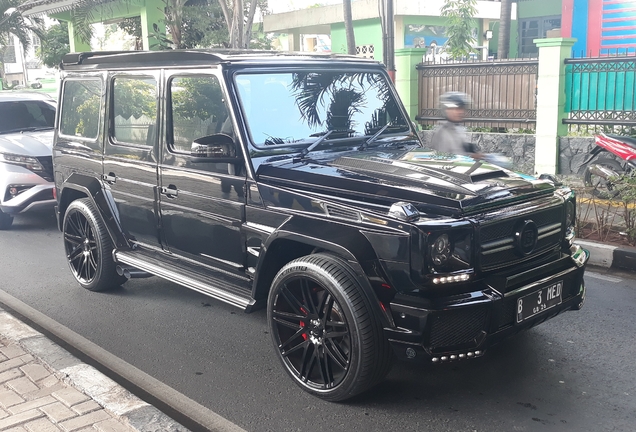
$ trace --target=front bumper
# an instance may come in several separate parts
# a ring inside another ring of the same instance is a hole
[[[481,356],[487,348],[510,336],[541,323],[567,310],[576,310],[582,308],[585,298],[585,287],[583,277],[589,253],[575,245],[570,255],[564,254],[557,260],[522,273],[490,276],[475,283],[476,289],[471,292],[447,297],[427,298],[399,294],[390,305],[395,327],[385,328],[385,334],[399,358],[411,361],[428,361],[439,362],[465,359]],[[517,323],[517,299],[563,281],[562,302]]]
[[[33,186],[13,198],[3,201],[0,205],[0,209],[4,213],[12,215],[38,209],[44,209],[53,208],[56,204],[53,191],[54,187],[54,183],[48,183]]]

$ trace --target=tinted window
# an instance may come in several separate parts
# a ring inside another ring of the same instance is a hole
[[[4,133],[12,131],[18,131],[30,128],[54,128],[55,110],[55,106],[43,101],[32,100],[30,101],[12,101],[0,102],[0,133]]]
[[[100,106],[102,91],[102,85],[100,80],[69,80],[65,82],[62,98],[62,108],[60,126],[60,130],[62,134],[95,139],[98,135],[100,123]]]
[[[113,86],[113,102],[114,124],[113,134],[116,141],[140,145],[153,145],[155,134],[157,110],[156,81],[152,78],[127,78],[123,77],[114,79]]]
[[[232,136],[232,128],[219,80],[214,76],[189,76],[187,77],[175,77],[170,82],[170,93],[172,128],[169,132],[170,138],[170,144],[173,151],[190,154],[193,140],[198,138],[216,133],[225,133]]]

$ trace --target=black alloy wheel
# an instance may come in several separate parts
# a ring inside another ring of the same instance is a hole
[[[86,198],[72,202],[67,209],[64,217],[63,228],[64,244],[68,263],[72,273],[81,286],[92,291],[103,291],[120,285],[126,281],[125,277],[117,275],[115,265],[112,256],[113,245],[108,233],[91,199]]]
[[[294,260],[283,267],[274,279],[268,300],[268,321],[275,348],[286,371],[302,389],[325,400],[342,401],[363,392],[383,379],[390,369],[392,354],[379,322],[352,270],[344,261],[326,254],[317,254]]]
[[[588,164],[584,173],[584,183],[586,187],[591,188],[591,191],[594,196],[604,199],[609,199],[614,197],[620,192],[616,190],[610,179],[603,177],[591,172],[590,168],[590,164]],[[611,170],[619,175],[624,172],[624,169],[618,161],[608,158],[600,158],[591,164],[594,165],[599,165]]]

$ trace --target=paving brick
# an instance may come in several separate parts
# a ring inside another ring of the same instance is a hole
[[[19,358],[13,358],[7,360],[0,363],[0,372],[3,372],[23,365],[25,363]]]
[[[49,395],[57,391],[67,388],[63,383],[58,381],[56,384],[49,387],[41,388],[34,392],[28,393],[22,396],[28,399],[36,399],[44,396]]]
[[[100,432],[131,432],[131,429],[115,419],[111,418],[111,419],[100,422],[95,424],[93,428]]]
[[[60,432],[60,429],[53,423],[49,419],[45,418],[43,418],[30,422],[23,426],[30,432]]]
[[[5,410],[0,409],[0,419],[2,419],[8,416],[9,416],[9,412],[8,414]]]
[[[10,416],[0,420],[0,430],[6,429],[15,426],[20,425],[28,421],[45,416],[42,412],[34,409],[34,410],[27,411],[16,415]]]
[[[11,414],[17,414],[26,411],[46,406],[57,402],[57,400],[51,396],[47,396],[45,397],[25,402],[24,403],[12,406],[7,409]]]
[[[39,387],[26,377],[21,377],[14,380],[10,381],[6,383],[7,387],[11,388],[19,394],[22,395],[33,392],[39,390]]]
[[[13,358],[22,356],[26,354],[27,354],[22,348],[16,345],[7,345],[7,346],[0,348],[0,353],[1,353],[8,358]]]
[[[60,381],[54,374],[50,374],[48,377],[39,382],[38,383],[39,386],[44,387],[51,387],[59,383]]]
[[[96,402],[92,400],[90,400],[83,403],[79,404],[73,406],[72,409],[80,415],[86,414],[86,413],[90,412],[95,411],[102,408],[102,406]]]
[[[28,432],[25,428],[21,426],[18,426],[13,428],[5,430],[5,432]]]
[[[21,367],[20,368],[26,376],[34,382],[40,381],[52,374],[46,368],[39,364],[35,363],[30,363],[32,364],[27,364]]]
[[[24,402],[24,399],[14,391],[12,389],[8,389],[2,388],[4,389],[0,389],[0,405],[5,408],[14,405],[19,404]]]
[[[111,418],[107,412],[103,410],[98,410],[100,411],[95,411],[82,416],[65,421],[59,424],[59,427],[64,431],[70,432],[71,431],[75,431],[82,428],[102,421]]]
[[[19,357],[19,359],[23,361],[25,364],[33,361],[36,359],[30,354],[26,354],[24,355]]]
[[[84,394],[73,388],[66,387],[62,389],[54,392],[53,391],[52,395],[69,407],[85,401],[90,398]]]
[[[23,375],[22,371],[18,368],[15,368],[10,370],[0,373],[0,383],[4,383],[11,380],[15,379]]]
[[[60,402],[55,402],[55,403],[45,406],[39,409],[47,415],[49,419],[56,423],[59,423],[68,419],[79,416],[76,412],[72,410]]]

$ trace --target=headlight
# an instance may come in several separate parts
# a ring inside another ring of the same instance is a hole
[[[44,168],[36,158],[27,156],[17,155],[4,153],[0,153],[0,161],[11,164],[16,165],[22,166],[32,171],[44,171]]]
[[[429,269],[434,273],[440,273],[464,270],[471,268],[472,242],[472,230],[467,230],[453,230],[438,234],[429,233],[428,242],[428,248],[427,252]]]
[[[575,224],[575,219],[576,215],[575,210],[575,205],[573,201],[567,201],[566,204],[566,226],[574,226]]]

